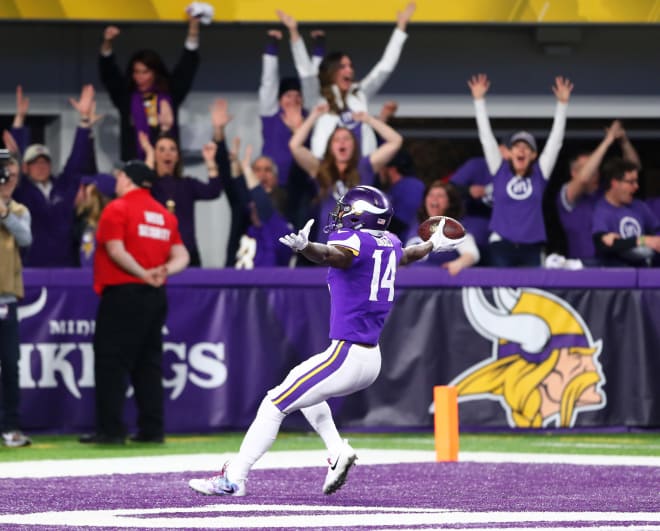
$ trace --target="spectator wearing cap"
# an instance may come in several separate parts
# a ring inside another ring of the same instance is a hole
[[[603,139],[593,152],[587,153],[580,153],[572,158],[569,165],[570,173],[570,180],[562,186],[556,201],[560,221],[566,237],[567,249],[566,258],[581,260],[585,265],[598,265],[598,261],[595,257],[595,251],[592,232],[592,223],[595,206],[602,197],[604,192],[600,185],[600,168],[607,153],[612,145],[618,144],[624,159],[629,161],[640,169],[641,162],[634,147],[628,138],[622,124],[619,120],[614,120],[606,130]]]
[[[541,265],[541,255],[546,239],[546,231],[542,208],[543,196],[548,180],[554,168],[563,141],[567,106],[574,85],[567,79],[557,76],[553,89],[557,102],[551,133],[539,157],[536,139],[528,131],[520,131],[513,134],[510,140],[509,147],[511,157],[508,161],[503,158],[491,128],[484,99],[491,83],[484,73],[471,77],[468,82],[474,101],[479,136],[489,170],[493,178],[493,210],[490,225],[490,260],[494,267],[533,267]]]
[[[162,373],[162,332],[167,312],[165,285],[168,277],[184,269],[188,264],[189,256],[178,230],[177,218],[151,196],[150,190],[156,179],[155,173],[144,162],[135,160],[127,162],[116,176],[116,191],[118,198],[107,205],[101,215],[97,232],[97,248],[94,260],[94,289],[100,297],[93,343],[94,351],[96,432],[80,437],[81,443],[121,444],[125,442],[126,432],[123,420],[123,409],[128,376],[133,386],[138,413],[137,420],[137,431],[131,439],[137,442],[151,442],[162,443],[164,439],[164,419]]]
[[[633,196],[639,188],[638,166],[633,162],[619,158],[614,158],[603,165],[602,178],[607,187],[603,197],[596,203],[592,223],[592,230],[595,250],[602,266],[630,266],[637,267],[650,266],[660,251],[660,221],[651,211],[647,204]]]
[[[417,213],[423,203],[425,188],[424,183],[416,177],[412,159],[406,150],[402,148],[396,154],[379,172],[379,177],[381,185],[390,199],[394,213],[388,230],[394,233],[405,243],[411,236],[410,231],[417,223]]]
[[[79,266],[87,268],[93,267],[94,257],[96,246],[96,232],[101,214],[106,205],[115,197],[116,178],[112,175],[102,173],[83,177],[75,200],[75,206],[76,222],[74,228],[74,234],[76,245],[79,250]]]
[[[206,167],[208,179],[204,181],[195,177],[184,175],[179,143],[165,131],[152,147],[145,133],[140,134],[143,149],[147,156],[147,164],[154,168],[157,178],[152,188],[152,196],[177,217],[182,238],[190,256],[190,266],[201,267],[201,258],[196,238],[195,205],[197,201],[217,199],[223,191],[223,181],[219,175],[230,175],[229,161],[224,134],[224,128],[231,118],[227,111],[227,100],[217,99],[210,107],[214,139],[202,147],[201,154]]]
[[[170,133],[178,142],[178,109],[185,99],[191,88],[198,69],[200,59],[198,50],[199,44],[200,18],[191,12],[188,15],[188,32],[180,58],[170,74],[159,54],[153,50],[147,49],[140,50],[134,53],[128,63],[125,74],[121,72],[117,64],[113,48],[114,40],[120,35],[120,29],[115,26],[109,26],[104,29],[103,38],[99,56],[99,70],[101,80],[119,114],[120,120],[120,157],[124,161],[145,156],[139,138],[140,133],[147,134],[152,144],[157,140],[163,113],[174,118]]]
[[[293,16],[278,10],[278,15],[291,34],[291,46],[295,65],[303,87],[311,87],[303,92],[312,92],[317,99],[319,95],[329,104],[329,109],[318,121],[313,131],[311,141],[311,151],[319,159],[323,158],[328,144],[337,126],[350,129],[356,137],[361,155],[368,156],[378,148],[376,133],[368,124],[355,119],[354,113],[367,112],[369,99],[378,93],[396,67],[405,42],[408,37],[406,31],[407,25],[416,8],[415,2],[409,2],[403,10],[397,13],[396,26],[380,60],[361,81],[355,83],[352,61],[346,53],[340,51],[332,52],[326,55],[317,69],[310,60],[303,41],[299,36],[297,22]],[[309,105],[315,104],[308,100]]]
[[[23,152],[22,176],[15,192],[15,198],[26,206],[31,211],[33,243],[24,257],[24,265],[28,267],[76,267],[78,263],[77,250],[73,241],[74,203],[82,174],[93,172],[94,150],[90,127],[94,119],[94,90],[91,84],[82,88],[79,100],[70,100],[80,115],[80,120],[69,157],[61,173],[53,176],[51,151],[44,144],[32,144]]]

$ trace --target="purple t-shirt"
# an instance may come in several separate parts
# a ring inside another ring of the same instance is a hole
[[[330,338],[373,345],[377,343],[386,318],[394,303],[395,293],[394,287],[397,268],[403,253],[401,242],[397,236],[388,232],[382,232],[377,235],[364,231],[347,230],[341,229],[330,234],[327,244],[348,249],[355,255],[351,267],[347,269],[330,268],[327,277],[331,298]]]
[[[336,183],[326,198],[321,201],[316,222],[317,230],[317,237],[316,241],[324,244],[327,240],[327,235],[323,230],[330,222],[330,215],[337,203],[337,201],[348,189],[341,183]],[[375,176],[370,160],[369,156],[364,156],[360,158],[358,165],[358,171],[360,178],[360,184],[367,185],[373,185]]]
[[[391,201],[395,219],[396,218],[409,227],[416,224],[416,215],[423,201],[425,187],[423,182],[416,177],[412,176],[405,176],[388,190],[388,195]],[[409,231],[402,236],[405,241],[409,236]]]
[[[602,196],[602,191],[597,191],[590,194],[581,195],[574,204],[570,204],[567,199],[566,194],[568,183],[565,183],[557,197],[557,206],[561,223],[567,239],[567,257],[574,259],[591,259],[596,255],[591,230],[594,211],[596,204]]]
[[[634,198],[631,204],[618,207],[610,204],[604,197],[597,202],[594,212],[592,230],[592,234],[603,233],[617,233],[623,238],[635,237],[646,234],[655,235],[660,234],[660,222],[643,201]]]
[[[473,235],[477,244],[481,246],[487,244],[489,233],[489,225],[492,213],[492,198],[485,199],[475,199],[470,196],[466,198],[464,203],[465,209],[465,214],[462,218],[461,221],[467,231]],[[468,188],[472,185],[486,186],[494,181],[491,175],[484,157],[475,157],[469,159],[457,169],[455,173],[450,177],[450,182],[456,186]]]
[[[519,177],[514,175],[508,161],[504,160],[493,178],[494,190],[492,218],[490,224],[491,231],[498,233],[501,237],[512,242],[526,244],[546,242],[546,233],[542,208],[543,194],[547,184],[541,172],[538,162],[533,163],[531,176],[527,177]]]
[[[660,219],[660,195],[659,197],[655,197],[646,199],[646,203],[649,207],[652,212],[656,217],[656,218]]]

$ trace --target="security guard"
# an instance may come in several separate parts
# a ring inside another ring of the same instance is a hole
[[[180,236],[176,217],[154,199],[149,190],[156,176],[148,166],[140,161],[129,161],[116,176],[116,193],[118,198],[107,205],[101,216],[96,237],[97,243],[94,265],[94,289],[101,298],[98,309],[94,339],[96,394],[96,433],[81,436],[80,443],[124,444],[126,435],[122,418],[127,374],[134,388],[138,415],[137,422],[138,432],[131,437],[132,441],[162,443],[164,439],[163,391],[161,362],[163,342],[161,333],[167,313],[167,303],[164,285],[168,276],[183,270],[189,262],[189,256]]]

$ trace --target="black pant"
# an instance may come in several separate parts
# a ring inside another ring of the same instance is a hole
[[[138,432],[145,437],[161,437],[164,433],[163,391],[162,380],[162,330],[167,312],[167,302],[165,289],[139,284],[127,284],[105,288],[98,308],[94,338],[96,398],[96,430],[98,434],[121,438],[126,434],[123,421],[123,413],[128,375],[133,385],[138,413]]]
[[[19,359],[19,329],[17,317],[17,303],[8,303],[7,308],[7,315],[0,320],[0,383],[2,390],[2,423],[1,428],[3,432],[12,431],[19,428],[19,402],[20,398],[18,365]]]

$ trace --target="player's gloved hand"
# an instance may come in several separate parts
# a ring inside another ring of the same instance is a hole
[[[298,233],[291,233],[279,238],[280,242],[297,252],[302,251],[309,243],[309,235],[311,227],[314,223],[314,219],[310,219]]]
[[[444,226],[447,220],[442,219],[429,239],[433,246],[432,252],[446,252],[454,250],[462,243],[464,242],[466,237],[464,236],[458,239],[451,239],[446,237],[443,232]]]

